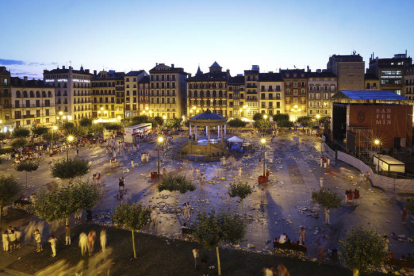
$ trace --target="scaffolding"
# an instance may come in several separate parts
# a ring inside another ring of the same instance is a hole
[[[373,130],[368,128],[363,128],[351,127],[349,130],[355,133],[355,141],[356,155],[358,158],[366,163],[372,163],[371,156],[375,147],[373,144],[375,137],[373,133]]]

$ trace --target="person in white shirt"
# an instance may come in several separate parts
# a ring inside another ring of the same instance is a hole
[[[199,249],[196,248],[192,250],[193,255],[194,257],[195,265],[195,269],[197,269],[197,261],[199,257]]]
[[[11,229],[11,233],[8,234],[9,240],[10,253],[11,251],[12,253],[15,249],[16,245],[16,236],[13,229],[12,231]]]
[[[50,239],[47,241],[50,242],[52,251],[52,255],[50,256],[55,257],[56,255],[56,246],[57,240],[54,235],[51,235]]]
[[[284,233],[280,236],[279,240],[279,244],[280,243],[282,244],[286,242],[287,238],[287,237],[286,233]]]
[[[36,229],[34,234],[35,238],[35,239],[37,246],[36,252],[39,252],[43,250],[41,242],[41,235],[38,229]]]
[[[9,242],[8,231],[6,230],[2,235],[3,251],[5,252],[9,251]]]

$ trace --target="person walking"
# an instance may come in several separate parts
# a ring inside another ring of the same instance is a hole
[[[84,232],[80,234],[79,239],[79,246],[81,249],[81,255],[84,256],[85,252],[86,254],[87,248],[87,236]]]
[[[183,205],[182,214],[183,220],[187,219],[186,218],[187,208],[187,203],[184,203]]]
[[[325,208],[325,224],[330,225],[330,212],[329,208]]]
[[[404,207],[401,213],[402,217],[402,223],[405,224],[406,224],[407,212],[406,208]]]
[[[87,246],[88,248],[89,256],[92,256],[93,251],[94,247],[94,243],[96,238],[96,232],[93,230],[91,230],[88,235],[87,238]]]
[[[70,245],[71,243],[71,238],[70,234],[71,230],[69,226],[70,225],[66,225],[65,232],[65,240],[66,244],[64,245]]]
[[[157,224],[157,220],[158,212],[156,208],[157,207],[153,207],[151,213],[151,219],[154,225],[154,228]]]
[[[125,189],[124,186],[124,178],[122,177],[120,178],[119,179],[119,193],[121,190],[121,186],[123,191]]]
[[[14,227],[14,231],[16,238],[16,248],[19,249],[21,248],[21,231],[18,230],[17,227]]]
[[[301,230],[299,232],[299,245],[305,245],[306,231],[303,226],[302,228],[301,226]]]
[[[47,241],[50,242],[52,251],[52,255],[50,256],[55,257],[56,255],[56,246],[57,240],[54,235],[51,235],[50,239]]]
[[[11,233],[8,234],[9,238],[9,242],[10,252],[13,252],[15,250],[16,244],[16,236],[14,230],[11,230]]]
[[[107,239],[106,235],[106,231],[103,229],[102,231],[101,229],[100,236],[100,241],[102,252],[105,252]]]
[[[8,232],[6,229],[5,231],[2,235],[2,237],[3,251],[5,252],[9,251],[9,241]]]
[[[193,255],[195,263],[195,269],[197,269],[197,264],[199,256],[199,249],[196,248],[192,250]]]
[[[322,175],[320,178],[320,188],[323,188],[323,185],[324,179]]]
[[[134,162],[132,158],[130,162],[131,162],[131,168],[134,168]]]
[[[36,252],[44,251],[43,250],[41,242],[41,235],[39,230],[37,229],[36,229],[34,234],[35,238],[35,243],[36,241],[37,247]]]
[[[191,206],[190,202],[187,202],[186,207],[187,207],[186,210],[186,216],[189,221],[191,217]]]

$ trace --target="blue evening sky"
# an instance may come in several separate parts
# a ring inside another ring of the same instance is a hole
[[[13,74],[41,77],[43,69],[72,64],[77,69],[82,65],[90,70],[113,69],[120,71],[144,69],[148,72],[157,63],[173,64],[178,67],[184,67],[185,71],[194,74],[199,63],[204,73],[215,60],[234,76],[255,64],[259,65],[262,72],[288,68],[305,68],[308,64],[311,69],[325,68],[330,54],[351,54],[353,50],[362,55],[367,65],[371,52],[380,57],[391,57],[396,53],[403,53],[407,48],[409,56],[413,50],[414,1],[350,0],[338,0],[230,1],[157,1],[84,1],[80,0],[66,1],[21,0],[17,1],[0,0],[0,63],[11,69]]]

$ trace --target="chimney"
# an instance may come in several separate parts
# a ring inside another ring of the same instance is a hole
[[[174,64],[171,64],[171,68],[174,68]]]
[[[94,70],[94,74],[96,77],[97,73],[97,70]]]
[[[65,66],[62,66],[62,69],[65,69]]]
[[[24,76],[24,82],[25,84],[28,80],[28,77],[26,76]]]
[[[85,73],[89,74],[89,69],[87,69],[86,68]]]
[[[308,64],[307,68],[307,72],[311,72]]]

